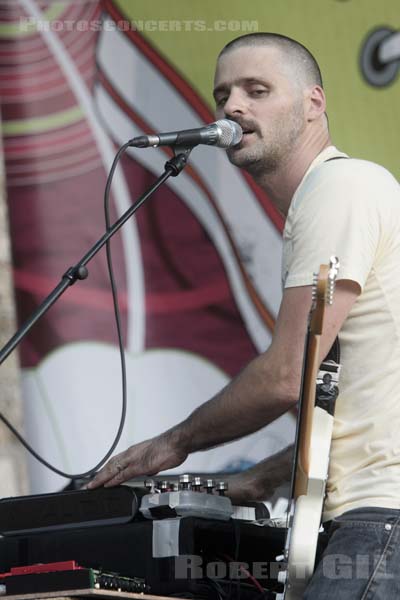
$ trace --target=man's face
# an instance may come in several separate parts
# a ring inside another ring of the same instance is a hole
[[[238,145],[227,150],[229,160],[234,164],[247,170],[253,175],[273,173],[283,163],[306,127],[306,120],[304,112],[304,94],[289,66],[285,64],[285,57],[276,47],[243,47],[231,50],[222,55],[218,61],[215,78],[214,95],[216,102],[216,118],[226,117],[240,123],[244,132],[242,140]]]

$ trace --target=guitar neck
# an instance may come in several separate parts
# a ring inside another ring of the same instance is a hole
[[[306,354],[307,358],[303,378],[303,385],[302,396],[299,409],[300,413],[299,418],[299,429],[297,438],[297,456],[293,496],[295,498],[306,493],[310,464],[310,443],[312,431],[312,423],[315,400],[315,387],[319,364],[319,356],[320,336],[309,332],[307,342]]]

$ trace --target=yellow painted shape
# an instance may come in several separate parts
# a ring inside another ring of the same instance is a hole
[[[82,109],[77,106],[70,109],[44,117],[39,117],[30,119],[26,119],[3,122],[1,123],[3,136],[13,136],[45,133],[49,131],[73,124],[83,119],[84,115]]]
[[[15,23],[0,23],[0,38],[6,39],[10,39],[26,37],[36,32],[37,28],[36,24],[27,17],[27,18]],[[68,6],[68,2],[59,2],[55,1],[47,10],[43,11],[43,20],[50,22],[59,19],[59,18]]]

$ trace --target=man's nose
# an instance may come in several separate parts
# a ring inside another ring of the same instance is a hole
[[[232,117],[236,115],[241,115],[246,112],[246,108],[245,99],[242,93],[238,90],[231,90],[230,94],[225,103],[224,108],[224,112],[226,117]]]

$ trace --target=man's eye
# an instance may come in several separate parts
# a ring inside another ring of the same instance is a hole
[[[226,97],[221,97],[216,99],[215,102],[217,107],[222,106],[226,103],[227,97],[225,96]]]
[[[257,88],[249,91],[250,95],[255,96],[261,96],[267,93],[267,90],[264,88]]]

